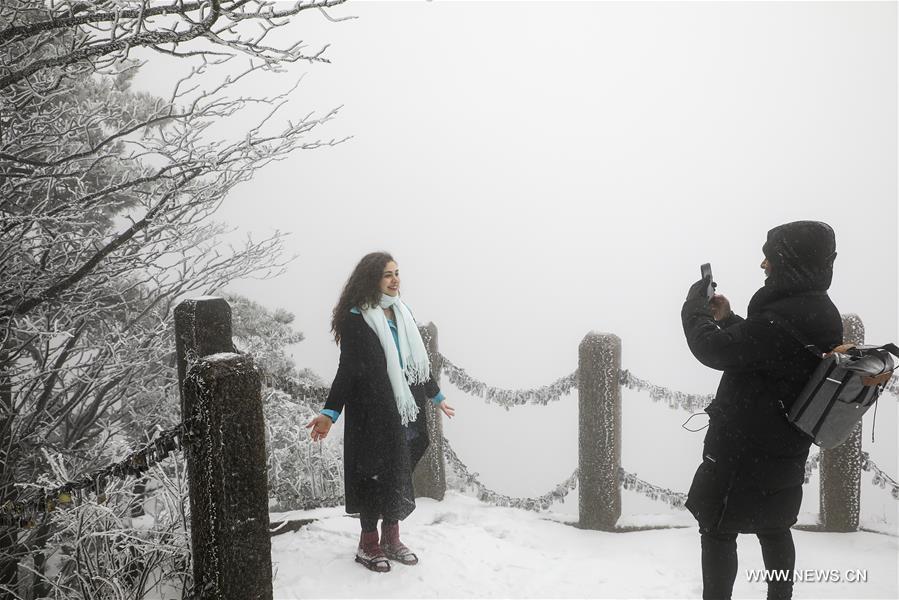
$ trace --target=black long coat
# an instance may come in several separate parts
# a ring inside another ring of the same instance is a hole
[[[377,335],[365,322],[361,314],[352,313],[345,323],[341,337],[339,366],[324,408],[345,413],[344,461],[346,512],[402,520],[416,508],[411,473],[429,445],[425,412],[429,398],[437,396],[439,389],[432,376],[428,383],[410,386],[420,410],[416,421],[404,428],[399,415],[387,371],[386,357]]]
[[[792,292],[763,287],[751,300],[747,319],[734,316],[719,325],[714,322],[704,298],[686,301],[682,310],[683,326],[691,352],[706,366],[724,371],[714,401],[706,408],[711,420],[704,442],[703,461],[696,473],[688,495],[687,508],[695,515],[702,531],[754,533],[791,526],[795,523],[801,503],[805,464],[811,440],[788,423],[784,416],[820,361],[783,329],[772,324],[765,315],[773,313],[776,320],[789,322],[822,350],[830,350],[842,342],[842,322],[839,312],[824,291]]]

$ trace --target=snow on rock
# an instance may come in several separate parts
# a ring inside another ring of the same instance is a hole
[[[229,352],[222,352],[204,356],[201,359],[207,362],[219,362],[228,361],[237,358],[245,356],[241,354]]]
[[[409,567],[394,563],[390,574],[372,573],[352,561],[359,535],[359,520],[344,515],[342,507],[271,515],[273,519],[313,517],[317,520],[296,532],[273,537],[274,598],[495,598],[499,597],[590,598],[698,598],[701,594],[699,535],[693,526],[614,533],[582,530],[561,521],[571,515],[545,514],[492,506],[452,491],[443,502],[419,498],[417,510],[401,524],[402,539],[422,559],[420,565]],[[897,564],[899,537],[872,533],[835,534],[794,531],[798,558],[797,569],[841,570],[867,569],[868,583],[797,583],[794,598],[899,598]],[[746,570],[763,568],[756,537],[745,535],[739,539],[740,567],[733,598],[764,598],[766,585],[747,581]],[[670,524],[670,519],[648,515],[631,519],[629,526]]]

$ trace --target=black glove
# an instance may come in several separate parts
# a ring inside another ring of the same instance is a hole
[[[690,301],[702,299],[707,302],[709,299],[707,296],[707,290],[710,283],[715,287],[717,285],[711,282],[711,276],[707,276],[693,284],[690,288],[686,297],[686,301]]]

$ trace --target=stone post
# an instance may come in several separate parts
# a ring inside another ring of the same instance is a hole
[[[413,484],[416,497],[427,497],[439,500],[444,499],[446,488],[445,461],[443,447],[442,412],[434,406],[432,402],[428,402],[425,412],[430,443],[428,448],[416,467],[413,474]],[[435,323],[431,322],[420,328],[420,331],[427,347],[431,368],[435,381],[439,383],[442,366],[438,350],[438,331]]]
[[[268,510],[267,475],[260,377],[250,356],[235,353],[231,338],[230,307],[222,298],[204,298],[184,300],[175,308],[175,329],[183,421],[188,425],[189,434],[185,448],[190,495],[192,556],[195,597],[219,600],[271,600],[273,595],[271,553]]]
[[[588,529],[613,531],[621,513],[621,496],[619,484],[619,471],[621,459],[621,396],[620,392],[621,340],[616,335],[590,332],[579,345],[578,378],[579,432],[579,526]]]
[[[831,532],[852,532],[858,530],[860,505],[861,452],[862,424],[860,421],[848,439],[842,445],[830,450],[820,449],[820,512],[821,530]],[[857,314],[845,314],[843,318],[843,343],[864,344],[864,326]]]

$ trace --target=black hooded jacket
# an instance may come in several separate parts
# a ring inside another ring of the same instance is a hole
[[[704,295],[692,294],[682,306],[682,322],[690,350],[703,365],[724,371],[714,400],[706,409],[711,418],[704,445],[703,462],[694,478],[687,505],[705,530],[754,532],[787,527],[795,523],[800,503],[805,464],[811,440],[789,424],[784,416],[820,361],[773,320],[788,322],[819,347],[828,351],[842,342],[842,319],[826,292],[831,282],[835,247],[832,229],[823,223],[797,221],[771,230],[763,250],[771,266],[771,275],[750,301],[746,320],[733,314],[719,324],[714,321]]]

